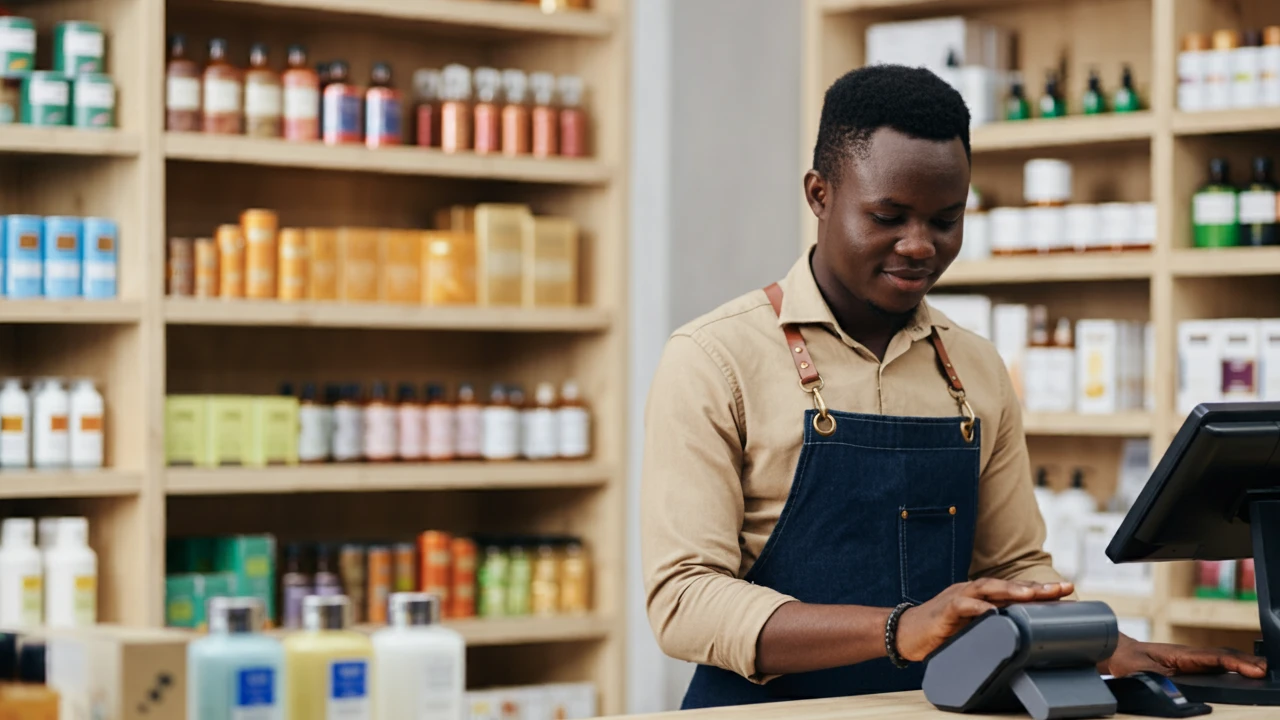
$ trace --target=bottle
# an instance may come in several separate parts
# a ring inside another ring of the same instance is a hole
[[[1100,80],[1096,68],[1091,68],[1089,72],[1088,81],[1088,88],[1083,99],[1082,107],[1084,115],[1093,115],[1107,112],[1106,100],[1100,86]]]
[[[1029,103],[1026,98],[1023,81],[1020,74],[1014,73],[1011,85],[1010,94],[1005,103],[1004,120],[1009,121],[1016,121],[1029,119],[1032,117]]]
[[[394,460],[398,447],[396,432],[398,418],[395,406],[390,403],[386,386],[384,382],[373,382],[369,402],[365,405],[364,416],[364,439],[363,443],[365,459],[372,462],[385,462]]]
[[[1252,29],[1243,34],[1240,46],[1233,50],[1231,54],[1232,77],[1231,106],[1237,109],[1246,109],[1259,107],[1261,103],[1261,86],[1262,34],[1260,30]]]
[[[567,157],[585,157],[587,153],[588,119],[582,105],[584,90],[584,83],[582,77],[573,75],[561,75],[558,80],[558,87],[561,99],[561,107],[559,112],[560,126],[560,155]]]
[[[474,119],[474,151],[478,154],[492,154],[500,151],[502,135],[500,127],[501,121],[501,111],[498,105],[498,95],[502,82],[501,73],[494,68],[482,67],[475,70],[473,76],[476,100],[473,107]]]
[[[1129,65],[1125,64],[1122,71],[1121,84],[1114,96],[1113,111],[1117,113],[1126,113],[1141,111],[1141,99],[1133,85],[1132,71]]]
[[[56,379],[45,379],[33,397],[32,464],[37,469],[55,469],[68,467],[70,462],[69,411],[69,396],[61,381]]]
[[[1261,105],[1268,107],[1275,107],[1280,106],[1280,26],[1270,26],[1264,29],[1264,42],[1261,52],[1260,69]]]
[[[462,383],[459,387],[455,415],[455,455],[457,459],[472,460],[481,458],[483,454],[483,408],[477,401],[474,387],[469,383]]]
[[[286,720],[370,720],[369,684],[372,644],[366,636],[349,630],[351,610],[347,597],[339,596],[311,596],[304,600],[304,631],[290,635],[284,640],[286,687],[288,695]]]
[[[366,622],[375,625],[387,625],[388,603],[393,581],[392,552],[390,546],[378,545],[369,547],[366,554],[366,581],[367,585],[365,594],[367,607]]]
[[[349,621],[351,625],[366,622],[366,591],[367,587],[366,568],[366,552],[363,545],[352,543],[342,544],[339,550],[339,571],[343,588],[343,594],[349,601],[350,614]]]
[[[41,553],[42,563],[57,542],[58,526],[63,518],[59,517],[42,517],[37,522],[37,546]]]
[[[1237,190],[1229,184],[1229,166],[1226,159],[1216,158],[1210,161],[1210,181],[1192,197],[1192,210],[1195,247],[1231,247],[1237,244],[1239,237],[1237,207]]]
[[[1085,488],[1083,468],[1076,468],[1072,474],[1071,486],[1059,494],[1055,500],[1057,523],[1057,531],[1060,541],[1054,557],[1054,566],[1067,580],[1075,580],[1079,571],[1083,528],[1088,524],[1090,516],[1097,511],[1097,502]]]
[[[374,720],[397,720],[409,716],[422,720],[455,720],[463,715],[465,695],[465,642],[460,634],[441,625],[441,601],[439,596],[422,593],[393,593],[389,602],[390,626],[372,634],[375,673],[373,683]]]
[[[402,141],[401,134],[402,102],[401,93],[392,86],[392,75],[390,65],[383,62],[374,64],[371,75],[371,84],[365,95],[365,105],[366,131],[365,138],[366,146],[372,148],[400,145]]]
[[[523,441],[523,457],[533,460],[539,460],[555,458],[559,455],[559,443],[558,434],[559,416],[557,406],[555,385],[547,382],[538,383],[535,392],[535,404],[523,411],[525,418]]]
[[[549,538],[541,538],[537,540],[532,569],[531,600],[531,612],[534,616],[543,617],[553,616],[559,613],[559,587],[560,563],[554,542]]]
[[[319,131],[322,138],[323,130],[325,126],[325,113],[324,92],[331,83],[331,62],[319,62],[315,64],[315,71],[317,76],[319,91],[319,102],[318,115]]]
[[[445,67],[442,74],[441,137],[441,147],[444,152],[451,153],[465,152],[472,149],[471,72],[466,66],[452,64]]]
[[[1239,244],[1243,246],[1268,246],[1280,244],[1280,228],[1277,224],[1277,189],[1272,179],[1272,161],[1266,157],[1255,157],[1252,164],[1253,174],[1252,183],[1239,193],[1238,206],[1240,229]]]
[[[302,609],[305,596],[316,594],[311,576],[306,571],[305,550],[303,545],[297,542],[286,545],[284,556],[284,570],[281,576],[281,590],[282,624],[284,628],[294,630],[302,628]]]
[[[319,109],[320,103],[320,79],[318,73],[309,67],[306,50],[303,45],[295,44],[288,48],[287,68],[281,79],[283,87],[283,134],[285,139],[291,141],[317,141],[320,136]]]
[[[8,630],[35,628],[43,623],[43,565],[41,553],[34,544],[35,524],[31,518],[7,518],[0,527],[0,626]]]
[[[506,598],[507,604],[505,615],[512,617],[520,617],[529,615],[531,611],[532,562],[526,547],[518,540],[508,549],[508,577]]]
[[[477,556],[478,552],[477,542],[469,538],[453,537],[450,542],[450,556],[451,560],[449,590],[445,607],[447,616],[456,619],[476,617]]]
[[[1196,112],[1206,109],[1206,96],[1210,59],[1209,38],[1201,33],[1190,33],[1183,37],[1182,49],[1177,58],[1178,87],[1177,98],[1179,111]]]
[[[553,74],[540,72],[529,75],[529,82],[534,101],[532,112],[532,153],[535,157],[544,158],[559,155],[559,118],[558,111],[554,104],[554,100],[556,80]]]
[[[490,402],[482,411],[482,457],[487,460],[512,460],[517,456],[519,447],[519,419],[518,412],[508,401],[507,389],[502,384],[494,384],[491,391]]]
[[[102,468],[104,464],[104,404],[102,396],[95,388],[92,379],[80,378],[75,381],[70,397],[69,424],[70,466],[79,469],[95,469]]]
[[[1059,81],[1056,73],[1051,71],[1047,73],[1044,95],[1041,98],[1039,104],[1041,118],[1058,118],[1067,116],[1067,107],[1059,92]]]
[[[1233,92],[1234,52],[1239,47],[1239,34],[1232,30],[1218,30],[1212,34],[1212,49],[1209,53],[1206,65],[1204,103],[1204,110],[1224,110],[1231,108]]]
[[[284,700],[282,689],[285,661],[284,649],[278,640],[263,635],[265,608],[261,599],[254,597],[214,597],[208,603],[208,635],[191,641],[187,650],[187,720],[278,720],[283,714]]]
[[[349,82],[349,69],[346,61],[335,61],[329,65],[328,83],[322,91],[322,138],[325,143],[331,145],[358,144],[364,141],[361,113],[361,108],[364,96],[359,87]]]
[[[570,380],[564,383],[561,390],[561,403],[557,412],[558,420],[557,436],[559,445],[558,455],[562,458],[575,459],[587,457],[591,451],[590,413],[581,400],[579,387],[576,381]]]
[[[1050,347],[1050,339],[1048,327],[1048,311],[1045,305],[1034,305],[1030,311],[1030,330],[1023,361],[1024,379],[1025,386],[1024,401],[1027,410],[1031,412],[1043,412],[1054,403],[1048,396],[1048,362],[1046,350]]]
[[[0,389],[0,470],[11,469],[25,470],[31,466],[31,400],[18,378],[6,378]]]
[[[323,462],[329,458],[331,433],[328,424],[328,409],[317,401],[317,389],[314,383],[304,383],[302,389],[298,413],[299,436],[298,441],[298,460],[304,463],[316,463]]]
[[[358,384],[350,384],[342,387],[341,398],[335,405],[332,441],[334,462],[351,462],[359,460],[364,456],[362,444],[364,439],[363,412],[360,403]]]
[[[96,624],[97,594],[97,556],[88,545],[88,521],[82,517],[64,517],[58,522],[54,544],[44,556],[45,594],[45,623],[52,628],[71,628]]]
[[[439,102],[441,86],[441,76],[439,71],[432,69],[419,69],[414,72],[413,83],[416,100],[416,115],[415,132],[416,144],[421,147],[438,147],[440,143],[439,122]]]
[[[268,46],[264,43],[255,43],[250,49],[249,66],[244,77],[245,91],[245,108],[246,134],[255,137],[280,137],[282,130],[282,96],[281,77],[268,67]]]
[[[508,583],[508,557],[504,547],[495,543],[487,543],[484,548],[484,558],[477,572],[478,595],[477,600],[477,616],[484,618],[501,617],[505,615],[507,604],[506,598]]]
[[[333,439],[336,428],[336,407],[342,396],[342,385],[335,383],[326,383],[324,390],[324,401],[321,407],[325,417],[326,451],[325,461],[333,461]]]
[[[423,407],[418,403],[412,383],[400,383],[398,390],[398,405],[397,409],[398,425],[399,458],[404,461],[418,461],[423,457],[424,431]]]
[[[174,132],[195,132],[200,130],[201,112],[201,73],[196,63],[187,56],[187,38],[179,33],[169,37],[169,57],[166,69],[166,130]]]
[[[1047,469],[1039,466],[1036,471],[1033,491],[1039,512],[1047,527],[1051,525],[1050,521],[1054,513],[1054,499],[1056,494],[1049,486]]]
[[[426,404],[423,411],[423,423],[425,430],[424,455],[427,460],[435,461],[453,460],[456,450],[456,421],[454,407],[449,403],[443,386],[433,384],[426,387]]]
[[[1052,399],[1051,411],[1060,412],[1070,412],[1074,410],[1076,361],[1072,323],[1068,318],[1063,317],[1058,319],[1052,338],[1052,342],[1046,353],[1046,360],[1048,397]]]
[[[523,71],[516,69],[508,69],[503,72],[502,77],[505,94],[505,104],[502,110],[502,153],[509,156],[520,156],[529,154],[531,150],[531,121],[527,105],[528,77]]]
[[[243,132],[242,83],[240,71],[227,61],[227,40],[215,37],[209,41],[209,59],[203,74],[203,107],[202,124],[204,132],[218,134],[239,134]]]
[[[313,581],[315,595],[322,596],[333,596],[342,595],[343,590],[341,581],[334,555],[334,547],[323,545],[316,548],[315,570]]]
[[[571,615],[584,615],[590,610],[590,565],[581,541],[570,539],[566,541],[563,555],[561,559],[560,604],[561,613]]]

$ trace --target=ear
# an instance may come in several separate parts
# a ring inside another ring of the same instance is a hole
[[[817,171],[811,169],[804,175],[804,190],[806,200],[815,217],[821,220],[826,220],[832,198],[833,187],[829,181],[821,176]]]

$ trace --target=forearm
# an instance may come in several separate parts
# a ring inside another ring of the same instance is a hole
[[[821,605],[790,602],[779,607],[764,626],[757,641],[757,673],[761,675],[781,675],[846,666],[885,656],[884,631],[891,609],[844,605]]]

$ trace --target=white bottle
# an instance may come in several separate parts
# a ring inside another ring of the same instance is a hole
[[[104,464],[104,415],[105,411],[103,397],[96,389],[91,379],[81,378],[76,381],[70,396],[70,463],[73,468],[82,469],[102,468]]]
[[[557,437],[559,448],[558,456],[564,458],[585,458],[591,453],[591,423],[589,409],[582,403],[578,384],[571,380],[564,383],[561,390],[561,404],[557,411],[558,421]]]
[[[339,462],[359,461],[363,456],[363,411],[359,402],[359,385],[352,384],[343,387],[340,400],[333,407],[332,438],[331,443],[333,460]]]
[[[1264,44],[1261,50],[1261,101],[1263,106],[1274,107],[1280,106],[1280,26],[1270,26],[1264,32]]]
[[[59,517],[42,517],[37,522],[37,546],[43,557],[55,546],[57,539],[58,526],[63,518]]]
[[[97,556],[88,545],[88,521],[81,517],[66,517],[58,521],[55,544],[44,556],[46,602],[45,607],[45,622],[52,628],[81,627],[96,624],[97,594]]]
[[[1234,82],[1234,52],[1239,46],[1239,34],[1232,30],[1218,30],[1213,33],[1212,47],[1207,56],[1205,81],[1204,110],[1223,110],[1231,108]]]
[[[1084,472],[1078,468],[1073,474],[1071,487],[1058,494],[1055,501],[1056,531],[1058,538],[1053,556],[1053,565],[1067,580],[1076,581],[1080,565],[1081,548],[1084,530],[1088,523],[1091,515],[1097,511],[1097,502],[1084,487]]]
[[[10,518],[4,520],[0,534],[0,627],[9,630],[39,627],[43,620],[43,577],[41,553],[34,544],[35,524],[31,518]]]
[[[482,410],[482,457],[488,460],[508,460],[515,459],[519,450],[519,427],[520,419],[518,411],[509,403],[506,389],[501,384],[495,384],[491,392],[490,403]]]
[[[1208,39],[1205,35],[1198,33],[1191,33],[1184,38],[1182,51],[1177,57],[1178,87],[1178,109],[1187,112],[1196,112],[1205,110],[1209,59]]]
[[[382,462],[394,460],[398,451],[397,428],[398,424],[397,409],[390,399],[386,385],[380,381],[372,384],[370,398],[364,409],[364,439],[363,444],[364,456],[367,460]]]
[[[524,433],[522,441],[522,456],[528,459],[537,460],[556,458],[559,453],[558,427],[559,421],[556,405],[556,388],[552,383],[544,382],[538,384],[535,391],[535,404],[523,410],[524,422]]]
[[[0,469],[25,469],[30,467],[31,427],[31,404],[29,396],[22,388],[20,380],[16,378],[7,378],[0,390]]]
[[[422,409],[422,423],[424,430],[423,455],[425,459],[432,461],[446,461],[455,459],[457,450],[457,423],[455,406],[449,402],[443,385],[431,384],[426,387],[426,402]]]
[[[422,405],[418,402],[412,384],[403,383],[399,386],[397,411],[398,425],[398,458],[403,461],[417,461],[422,458],[424,441],[424,419]]]
[[[1261,31],[1251,30],[1244,33],[1242,45],[1232,52],[1232,107],[1238,109],[1255,108],[1261,105],[1262,39]]]
[[[32,464],[37,469],[67,468],[70,462],[69,407],[69,395],[58,379],[47,379],[42,381],[33,399]]]
[[[298,460],[305,463],[315,463],[324,461],[329,457],[331,430],[329,426],[329,418],[330,408],[318,402],[317,390],[314,384],[309,383],[302,385],[298,415]]]
[[[389,605],[390,627],[374,632],[371,639],[374,650],[373,700],[374,720],[400,720],[407,717],[416,720],[457,720],[464,716],[465,682],[465,644],[461,634],[440,625],[440,600],[437,595],[422,593],[396,593],[391,595]]]

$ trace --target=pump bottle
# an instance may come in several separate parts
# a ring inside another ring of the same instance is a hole
[[[282,693],[284,651],[279,641],[261,634],[264,623],[265,608],[260,598],[238,597],[216,597],[209,600],[208,614],[209,634],[190,643],[188,647],[188,720],[282,720],[284,699]]]
[[[374,652],[374,720],[398,720],[411,717],[417,720],[455,720],[462,716],[465,692],[465,644],[461,635],[440,625],[441,605],[439,596],[425,593],[394,593],[389,600],[391,627],[375,632],[372,637]]]
[[[344,595],[330,596],[309,596],[303,601],[304,631],[288,636],[283,643],[286,655],[287,720],[371,720],[369,687],[372,644],[366,636],[348,629],[351,622],[351,609],[349,601]]]

